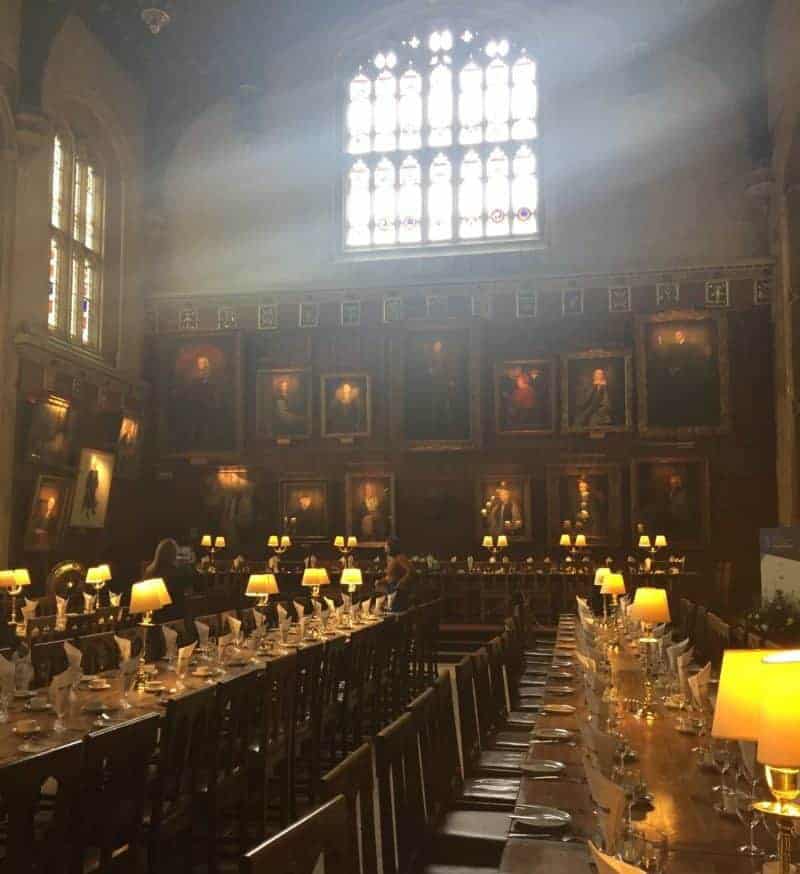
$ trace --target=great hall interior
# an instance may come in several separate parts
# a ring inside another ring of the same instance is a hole
[[[242,874],[631,874],[791,874],[800,851],[800,347],[800,8],[794,0],[505,0],[499,3],[231,0],[0,0],[0,874],[235,872]]]

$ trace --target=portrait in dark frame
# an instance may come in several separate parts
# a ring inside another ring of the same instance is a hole
[[[361,546],[379,546],[396,533],[395,518],[395,479],[392,473],[347,473],[346,478],[346,524],[347,534],[355,536]]]
[[[472,438],[469,336],[466,332],[442,331],[438,332],[416,332],[409,334],[407,341],[405,376],[405,437],[411,441],[468,441]]]
[[[142,441],[142,428],[140,416],[128,413],[121,416],[116,449],[116,475],[128,478],[138,475]]]
[[[280,515],[282,523],[282,532],[299,541],[324,540],[329,537],[328,512],[328,497],[327,482],[323,480],[305,479],[280,481]]]
[[[495,426],[498,434],[553,433],[555,426],[555,364],[552,360],[540,359],[527,359],[498,362],[495,366]]]
[[[256,373],[257,411],[257,425],[259,433],[271,439],[281,440],[304,439],[310,437],[312,429],[312,391],[310,370],[305,369],[280,369],[276,370],[261,370]]]
[[[334,373],[321,376],[322,412],[322,436],[343,438],[366,437],[370,435],[371,417],[370,376],[363,373]]]
[[[622,534],[621,470],[618,465],[590,464],[570,464],[547,467],[548,517],[548,529],[551,542],[557,544],[562,533],[569,533],[572,537],[583,533],[589,546],[620,545]]]
[[[166,454],[181,455],[229,455],[239,448],[241,431],[240,366],[240,342],[237,334],[227,334],[169,340],[162,348],[162,447]]]
[[[728,385],[727,325],[723,313],[673,312],[640,319],[637,336],[639,427],[642,433],[655,436],[676,437],[719,433],[727,430],[729,424]]]
[[[652,537],[659,534],[665,535],[669,546],[680,548],[700,547],[708,542],[710,502],[708,465],[706,459],[690,458],[656,458],[633,461],[631,468],[631,520],[635,534],[639,524],[644,525],[644,530]]]
[[[50,551],[58,544],[66,516],[72,482],[68,478],[46,475],[40,475],[37,480],[24,536],[24,549],[31,552]]]
[[[32,408],[26,455],[29,461],[55,467],[69,467],[73,465],[73,459],[77,421],[77,412],[68,401],[56,396],[50,396],[34,403]]]
[[[494,537],[505,535],[510,541],[528,541],[533,539],[533,525],[531,504],[530,483],[527,478],[516,475],[490,476],[482,477],[479,482],[479,504],[478,511],[479,525],[478,536],[480,540],[486,535]]]
[[[565,432],[580,432],[622,431],[631,428],[632,366],[630,353],[605,350],[589,350],[566,356],[562,371],[562,427]]]

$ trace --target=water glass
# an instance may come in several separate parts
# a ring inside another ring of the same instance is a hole
[[[54,732],[59,733],[66,731],[66,725],[64,721],[68,711],[70,692],[70,687],[66,684],[52,690],[51,697],[51,701],[56,715],[56,719],[53,726]]]
[[[135,683],[137,675],[137,671],[129,671],[121,673],[121,694],[120,705],[123,710],[131,709],[133,705],[128,701],[128,696]]]

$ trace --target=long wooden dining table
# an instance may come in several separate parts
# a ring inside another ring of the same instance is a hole
[[[121,709],[122,679],[117,669],[93,676],[107,681],[108,689],[92,689],[87,682],[91,677],[86,674],[72,694],[63,720],[64,730],[55,732],[56,715],[49,702],[47,687],[32,691],[33,698],[27,695],[15,695],[8,708],[8,720],[0,725],[0,767],[27,756],[41,753],[78,740],[93,730],[115,726],[151,713],[163,715],[167,701],[252,670],[264,669],[269,662],[287,657],[301,646],[311,646],[339,637],[348,638],[366,625],[359,625],[349,628],[337,627],[328,633],[298,642],[296,625],[291,631],[286,647],[282,647],[277,629],[268,630],[265,635],[266,647],[256,649],[228,647],[223,661],[196,651],[184,677],[178,678],[174,665],[165,660],[147,664],[145,668],[148,683],[159,683],[160,688],[137,688],[128,693],[129,709]],[[39,730],[34,733],[18,733],[22,723],[32,720],[38,724]],[[31,702],[48,703],[43,710],[31,710]],[[371,625],[384,621],[378,618],[366,624]]]
[[[717,797],[713,787],[720,783],[720,773],[701,769],[695,748],[711,739],[677,732],[674,712],[657,703],[658,716],[653,720],[640,719],[626,710],[619,724],[636,757],[629,765],[638,769],[652,799],[652,807],[633,809],[633,827],[660,832],[668,839],[667,874],[751,874],[761,871],[763,860],[740,855],[736,848],[747,842],[746,828],[737,817],[719,815],[713,807]],[[567,742],[531,741],[525,760],[556,759],[567,766],[560,778],[523,775],[514,814],[524,816],[527,805],[544,805],[571,813],[571,830],[562,838],[545,839],[512,834],[507,841],[500,870],[504,874],[527,874],[537,871],[560,874],[590,874],[587,841],[600,831],[582,764],[584,754],[579,725],[589,717],[580,680],[580,666],[574,656],[574,635],[572,618],[560,617],[553,659],[573,661],[573,695],[545,693],[542,704],[571,704],[576,708],[574,715],[548,714],[544,709],[537,720],[536,729],[561,728],[575,732]],[[624,698],[641,698],[643,679],[637,657],[625,649],[611,656],[617,686]],[[774,847],[774,839],[760,826],[756,834],[759,845],[770,852]]]

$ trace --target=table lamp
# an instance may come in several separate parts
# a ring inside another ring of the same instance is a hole
[[[652,587],[639,587],[636,592],[633,602],[628,611],[628,616],[637,621],[641,622],[643,629],[643,636],[639,638],[639,644],[645,647],[645,697],[641,707],[637,714],[641,718],[652,720],[658,715],[653,706],[653,680],[652,676],[653,666],[651,655],[651,649],[658,644],[658,640],[652,636],[653,625],[671,620],[666,590]]]
[[[575,538],[574,546],[577,548],[586,548],[587,544],[586,536],[583,534],[578,534]]]
[[[508,547],[508,539],[506,535],[499,535],[497,538],[497,542],[496,546],[499,551]]]
[[[256,606],[261,607],[267,607],[270,594],[279,594],[279,588],[275,576],[271,573],[264,574],[254,574],[250,575],[245,593],[246,596],[260,598]]]
[[[611,596],[613,605],[616,607],[619,595],[624,595],[626,591],[623,574],[607,573],[604,577],[601,586],[600,593],[603,597],[604,601],[604,614],[607,614],[606,607],[606,596]]]
[[[363,579],[361,570],[357,568],[347,568],[342,571],[340,580],[340,584],[347,588],[348,592],[352,595],[357,587],[363,586]]]
[[[649,536],[644,534],[639,537],[638,546],[639,548],[648,550],[651,549],[651,542]]]
[[[569,534],[564,533],[560,537],[559,542],[559,546],[569,548],[573,545]]]
[[[132,587],[129,610],[130,614],[142,614],[143,618],[139,625],[148,627],[153,625],[153,612],[172,603],[171,599],[163,579],[159,578],[154,578],[134,583]]]
[[[605,579],[611,572],[611,568],[607,567],[598,567],[595,572],[594,582],[594,586],[598,587],[602,587]]]
[[[357,538],[353,536],[348,536],[346,539],[342,534],[334,538],[333,545],[340,553],[344,558],[349,555],[357,545]]]
[[[654,545],[656,549],[660,549],[668,547],[668,542],[666,536],[662,534],[658,534],[655,538]]]
[[[24,587],[30,585],[30,577],[27,569],[10,570],[0,571],[0,588],[7,589],[11,600],[9,625],[16,626],[19,624],[16,619],[16,599],[22,592]]]
[[[494,542],[493,537],[489,535],[484,535],[482,542],[482,547],[491,550],[494,548]]]
[[[786,650],[765,655],[762,659],[758,679],[760,683],[760,710],[757,735],[757,761],[764,765],[767,784],[775,800],[754,803],[754,810],[777,816],[778,830],[778,874],[788,874],[796,870],[791,863],[791,848],[794,822],[800,819],[800,730],[800,650]]]
[[[85,581],[89,585],[93,586],[96,595],[99,595],[99,593],[105,585],[112,577],[109,565],[104,564],[97,566],[88,568]]]
[[[329,585],[330,581],[328,575],[327,570],[323,568],[306,568],[304,572],[301,585],[312,589],[312,597],[318,598],[320,594],[320,587]]]

